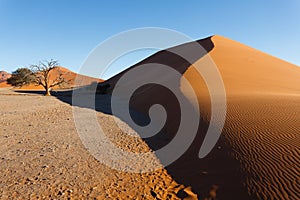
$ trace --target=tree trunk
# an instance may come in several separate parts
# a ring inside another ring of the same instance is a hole
[[[47,85],[45,88],[45,96],[51,96],[50,89]]]

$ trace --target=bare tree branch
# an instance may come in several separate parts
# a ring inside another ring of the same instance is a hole
[[[54,87],[58,86],[60,87],[65,84],[69,84],[70,82],[70,80],[66,80],[64,76],[66,73],[61,72],[61,71],[58,66],[58,61],[54,60],[50,60],[50,61],[39,62],[39,64],[37,65],[32,65],[31,68],[34,73],[35,77],[35,81],[34,81],[37,85],[41,85],[45,88],[46,92],[46,95],[50,95],[50,90]],[[55,72],[51,73],[54,69],[59,74],[52,80],[51,81],[50,75],[53,76],[55,75]]]
[[[13,72],[12,77],[8,79],[8,83],[14,86],[21,87],[25,85],[31,84],[40,85],[44,88],[46,92],[45,95],[50,95],[50,90],[55,87],[57,86],[61,87],[61,86],[69,84],[71,80],[66,80],[66,76],[68,72],[62,72],[58,66],[58,62],[55,60],[52,60],[48,61],[40,62],[36,65],[31,65],[31,69],[25,68],[20,68]]]

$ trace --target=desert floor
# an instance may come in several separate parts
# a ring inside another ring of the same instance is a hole
[[[151,173],[127,173],[114,170],[102,164],[97,160],[84,148],[78,135],[73,121],[72,108],[69,104],[63,102],[54,97],[47,97],[37,94],[30,94],[14,92],[8,89],[0,89],[0,168],[0,199],[154,199],[154,197],[161,199],[180,199],[181,195],[192,198],[196,196],[188,188],[175,182],[164,168]],[[111,138],[121,136],[117,134],[114,137],[117,128],[113,126],[111,116],[99,112],[97,114],[102,123],[106,124],[112,131]],[[129,145],[127,141],[117,137],[116,140],[122,140],[123,145]]]
[[[15,92],[8,89],[0,89],[0,199],[131,199],[183,199],[194,199],[217,196],[221,199],[299,199],[300,189],[299,174],[300,164],[300,126],[300,97],[296,95],[264,94],[251,95],[227,96],[227,102],[228,106],[226,120],[222,135],[218,143],[211,153],[205,159],[201,160],[189,152],[169,167],[160,169],[150,173],[131,173],[114,170],[101,163],[90,154],[83,145],[76,130],[73,118],[72,107],[66,100],[71,96],[65,96],[65,101],[54,96],[46,97],[33,91],[29,93]],[[124,135],[115,124],[112,116],[98,111],[96,115],[102,126],[107,128],[108,137],[116,144],[126,149],[143,152],[150,149],[143,140],[129,138]],[[154,160],[145,158],[142,162],[151,164]]]

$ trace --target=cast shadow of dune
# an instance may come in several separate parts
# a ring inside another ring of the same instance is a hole
[[[250,199],[245,189],[242,184],[244,178],[239,172],[239,164],[230,155],[231,150],[222,136],[210,154],[203,159],[199,159],[198,154],[210,122],[201,117],[196,137],[191,146],[185,151],[181,157],[166,168],[169,174],[173,177],[175,181],[186,186],[191,186],[193,191],[198,194],[199,200],[210,195],[212,198],[216,189],[218,199]],[[154,151],[159,149],[166,145],[174,138],[180,123],[180,105],[173,93],[164,87],[154,84],[148,84],[141,87],[135,91],[130,100],[130,113],[133,120],[141,126],[147,125],[150,121],[148,114],[149,108],[155,104],[160,104],[165,108],[167,115],[167,119],[165,124],[161,131],[154,136],[144,139],[148,146]],[[74,103],[72,100],[72,91],[58,91],[51,94],[57,98],[73,106],[95,109],[97,111],[112,115],[111,104],[111,94],[118,80],[128,71],[143,64],[152,63],[158,63],[166,65],[176,70],[182,75],[191,65],[191,63],[179,56],[167,50],[163,50],[155,54],[99,85],[98,88],[108,84],[110,87],[106,92],[107,94],[102,95],[98,94],[94,96],[95,100],[95,105],[80,103]],[[195,62],[215,47],[210,37],[205,39],[197,41],[205,50],[204,52],[196,55],[193,62]],[[189,54],[193,54],[190,43],[174,47]],[[89,90],[90,86],[83,88],[75,89],[73,93],[79,90]],[[178,195],[183,197],[187,194],[182,191]],[[201,116],[210,115],[210,113],[200,113]],[[127,121],[119,116],[115,116],[120,118],[126,122]],[[132,80],[133,85],[136,80]],[[190,133],[186,133],[188,138]],[[158,155],[158,159],[162,159]]]
[[[201,118],[198,131],[193,143],[185,153],[177,160],[166,168],[172,177],[178,182],[192,187],[193,191],[197,193],[200,198],[206,197],[218,187],[217,193],[219,199],[250,199],[245,188],[243,186],[244,177],[239,171],[239,163],[230,157],[231,150],[222,136],[218,143],[209,155],[202,159],[198,157],[199,151],[207,131],[210,122],[208,117],[205,118]],[[159,133],[152,137],[144,139],[150,148],[154,150],[160,149],[170,142],[176,134],[180,123],[180,105],[174,94],[166,88],[155,84],[149,84],[141,87],[136,90],[131,97],[129,106],[140,113],[143,113],[146,118],[143,118],[144,123],[140,121],[140,125],[144,125],[150,122],[148,115],[149,108],[155,104],[160,104],[165,108],[167,115],[167,119],[163,128]],[[110,84],[110,88],[107,92],[111,94],[116,84],[125,73],[133,68],[136,68],[144,64],[153,63],[163,64],[176,70],[181,74],[185,73],[191,65],[203,57],[215,47],[210,37],[197,41],[197,45],[200,44],[204,50],[199,52],[195,46],[195,42],[185,44],[162,51],[155,54],[115,76],[100,85]],[[204,103],[200,109],[200,116],[210,116],[209,109],[203,107],[208,105]],[[135,122],[139,123],[140,118],[134,116],[142,116],[131,112],[131,116]],[[136,80],[130,80],[123,87],[134,84]],[[191,133],[187,132],[185,137],[189,137]],[[175,87],[180,87],[179,81]],[[164,158],[157,156],[163,162]],[[142,73],[138,78],[143,79]],[[188,60],[184,59],[188,56]]]

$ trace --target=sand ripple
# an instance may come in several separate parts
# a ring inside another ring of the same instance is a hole
[[[254,195],[259,199],[300,199],[300,150],[299,146],[300,142],[300,97],[268,96],[270,97],[233,97],[229,99],[228,113],[226,127],[224,131],[224,135],[232,146],[235,158],[240,161],[245,177],[246,186],[250,194]]]

